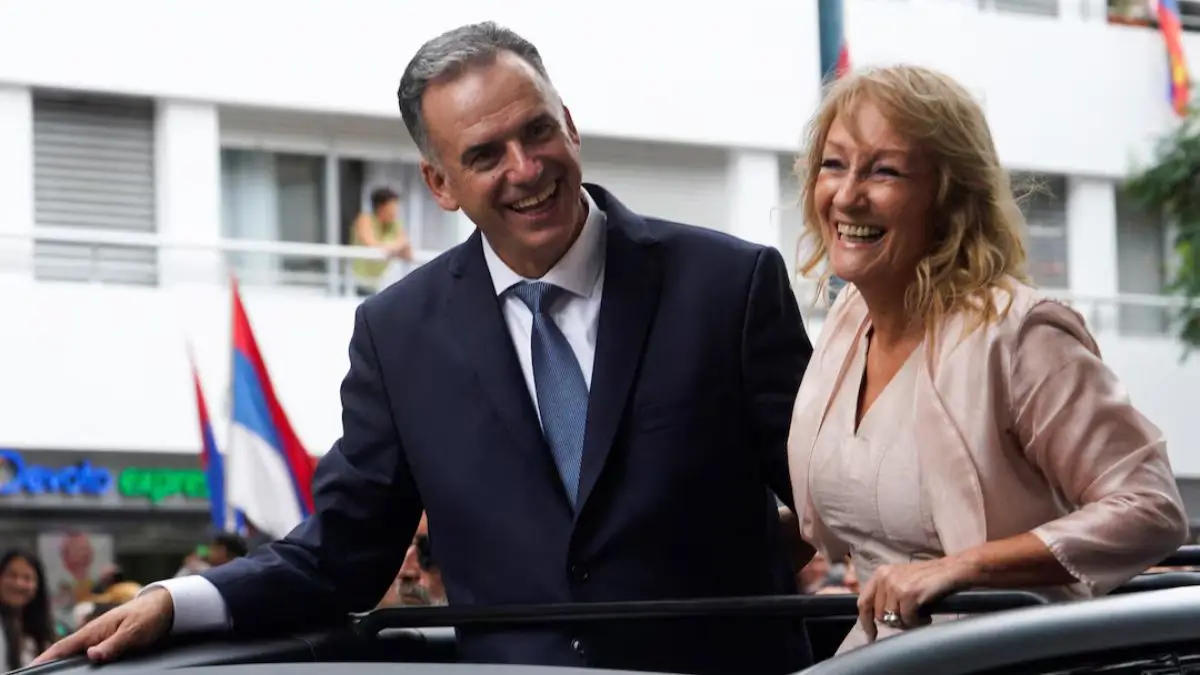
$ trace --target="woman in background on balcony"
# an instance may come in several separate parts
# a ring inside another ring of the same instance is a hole
[[[43,568],[39,560],[31,554],[13,550],[0,558],[0,664],[6,670],[14,670],[29,664],[35,656],[47,648],[55,640],[50,613],[50,604],[47,592]]]
[[[1132,406],[1076,311],[1040,297],[1025,281],[1022,221],[981,109],[961,86],[945,76],[918,67],[894,67],[856,73],[833,84],[811,125],[806,157],[800,159],[806,231],[815,248],[802,267],[806,274],[819,267],[849,282],[830,310],[797,397],[788,447],[801,535],[835,560],[850,552],[860,581],[860,619],[840,652],[923,622],[918,607],[948,593],[972,587],[1031,588],[1063,600],[1106,593],[1173,551],[1186,537],[1186,520],[1160,432]]]
[[[410,241],[399,218],[399,195],[389,188],[383,187],[373,191],[370,196],[373,212],[360,214],[353,224],[352,245],[377,247],[385,254],[385,260],[372,260],[358,259],[353,262],[352,267],[360,294],[370,294],[382,288],[386,282],[403,275],[403,270],[395,274],[388,268],[402,267],[413,259]]]

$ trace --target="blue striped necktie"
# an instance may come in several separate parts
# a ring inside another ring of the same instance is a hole
[[[576,505],[588,401],[588,390],[579,364],[567,340],[548,313],[550,307],[564,289],[545,282],[521,282],[511,288],[511,292],[526,304],[533,314],[531,346],[535,388],[544,437],[550,448],[561,479],[573,509]]]

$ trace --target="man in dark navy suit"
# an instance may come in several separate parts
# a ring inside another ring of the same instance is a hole
[[[794,397],[811,351],[779,253],[719,233],[637,215],[601,187],[582,184],[579,136],[533,45],[492,23],[458,28],[425,44],[407,67],[398,93],[405,123],[423,155],[422,173],[437,202],[447,210],[462,209],[479,228],[468,240],[362,304],[357,313],[348,374],[342,386],[343,436],[320,462],[314,485],[316,512],[285,539],[201,576],[172,580],[57,647],[54,656],[91,646],[89,656],[102,661],[166,633],[230,628],[240,633],[289,630],[325,623],[374,605],[394,575],[424,508],[450,602],[455,605],[611,601],[790,593],[774,495],[791,504],[785,444]],[[803,651],[787,622],[706,619],[459,631],[460,654],[467,660],[707,672],[783,672],[803,665]]]

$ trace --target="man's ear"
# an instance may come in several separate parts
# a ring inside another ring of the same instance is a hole
[[[573,121],[569,108],[564,103],[563,107],[564,119],[569,138],[576,146],[580,146],[580,137]]]
[[[437,167],[423,157],[420,162],[420,169],[422,177],[429,188],[435,200],[441,208],[447,211],[455,211],[459,209],[460,205],[450,192],[446,175]]]

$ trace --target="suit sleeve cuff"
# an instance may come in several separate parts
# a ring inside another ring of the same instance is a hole
[[[140,592],[144,593],[155,587],[163,588],[169,592],[174,606],[174,613],[171,634],[176,635],[229,630],[230,624],[227,607],[219,591],[209,580],[198,574],[161,581],[151,584]]]

